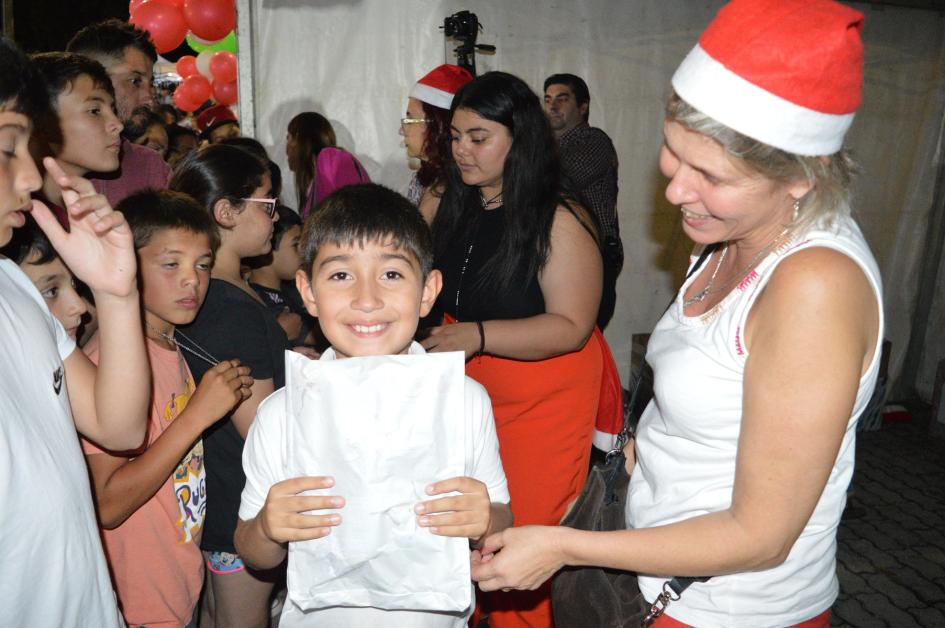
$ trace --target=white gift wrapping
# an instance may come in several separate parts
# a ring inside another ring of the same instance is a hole
[[[472,602],[468,539],[438,536],[417,525],[413,507],[419,502],[431,499],[424,489],[432,482],[464,475],[466,420],[464,409],[464,353],[458,352],[432,354],[364,357],[330,361],[312,360],[286,352],[286,457],[288,477],[330,475],[336,479],[333,488],[308,493],[343,495],[342,523],[321,539],[289,543],[288,578],[289,597],[304,610],[338,606],[374,607],[391,610],[464,611]]]

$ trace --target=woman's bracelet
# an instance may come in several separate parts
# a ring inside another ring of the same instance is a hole
[[[484,353],[485,345],[485,339],[483,321],[475,321],[478,328],[480,339],[480,345],[478,350],[473,357],[480,356]]]

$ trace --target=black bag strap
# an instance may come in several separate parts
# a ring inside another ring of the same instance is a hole
[[[632,432],[630,425],[630,413],[625,413],[623,426],[621,431],[617,436],[613,449],[606,454],[608,458],[621,451],[629,440]],[[721,246],[717,242],[704,247],[702,252],[697,260],[688,272],[685,279],[686,280],[693,276],[709,257],[715,251]],[[642,364],[633,380],[628,407],[633,409],[636,405],[644,374],[644,367]],[[676,294],[664,310],[663,314],[671,308],[676,299]]]

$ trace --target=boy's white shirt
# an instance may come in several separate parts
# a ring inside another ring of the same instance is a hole
[[[287,439],[287,391],[283,389],[274,393],[260,405],[248,435],[243,455],[244,470],[247,478],[239,514],[241,519],[250,520],[258,514],[272,485],[294,476],[287,468],[289,454],[285,443]],[[462,376],[465,433],[462,471],[458,474],[480,479],[487,487],[492,502],[507,503],[509,499],[508,490],[500,459],[491,403],[484,388],[472,379]],[[329,626],[349,626],[376,621],[386,625],[436,627],[463,626],[472,608],[455,613],[440,613],[402,610],[392,611],[369,607],[335,607],[305,612],[294,602],[291,593],[283,612],[282,625],[287,627],[308,625]],[[426,353],[418,343],[412,343],[408,355],[421,355]],[[335,352],[331,348],[322,355],[322,360],[336,360]],[[422,528],[418,533],[431,534]],[[296,356],[288,356],[286,360],[294,360]]]
[[[12,260],[0,257],[0,352],[5,357],[0,363],[0,460],[5,461],[0,466],[0,538],[4,539],[0,575],[0,624],[8,618],[21,626],[73,626],[79,617],[83,624],[107,627],[124,625],[117,608],[98,531],[85,460],[80,447],[67,394],[63,361],[77,348],[74,341],[48,309],[38,290]]]

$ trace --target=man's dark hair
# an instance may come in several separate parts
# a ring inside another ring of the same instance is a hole
[[[157,233],[171,229],[181,230],[196,234],[202,234],[208,237],[211,249],[215,254],[220,242],[217,225],[200,204],[189,195],[171,190],[157,190],[147,189],[132,194],[118,203],[116,209],[122,213],[129,224],[132,231],[135,249],[138,250],[148,245]]]
[[[114,100],[115,94],[114,89],[111,81],[103,66],[97,61],[85,55],[66,52],[46,52],[33,55],[32,60],[46,87],[49,102],[54,109],[59,95],[71,88],[76,80],[83,75],[88,76],[96,87],[105,90]]]
[[[34,64],[17,47],[13,41],[5,37],[0,37],[0,110],[8,110],[23,114],[33,120],[45,117],[49,112],[50,104],[43,80],[37,71]]]
[[[302,226],[302,219],[296,211],[284,205],[277,205],[276,210],[278,217],[277,221],[274,223],[271,241],[273,251],[279,248],[283,237],[288,230],[295,226]]]
[[[545,81],[543,88],[545,92],[550,85],[561,84],[568,86],[574,95],[578,106],[590,102],[589,90],[585,81],[581,78],[575,75],[567,73],[560,73],[549,76]]]
[[[157,51],[149,36],[148,32],[129,23],[118,19],[113,18],[87,26],[77,32],[67,45],[66,51],[95,56],[103,55],[118,59],[123,57],[125,49],[129,47],[134,47],[151,59],[152,63],[157,61]]]
[[[305,221],[299,247],[302,267],[311,278],[314,261],[320,248],[327,243],[343,246],[363,245],[367,242],[390,242],[394,248],[407,250],[414,256],[420,267],[423,279],[429,274],[433,263],[432,241],[429,229],[418,209],[399,193],[373,182],[342,187],[320,202]]]
[[[15,229],[10,241],[0,249],[0,253],[20,265],[34,252],[38,254],[37,259],[31,260],[29,264],[38,265],[46,264],[58,258],[57,253],[44,233],[39,227],[31,215],[26,214],[26,224],[21,228]]]

